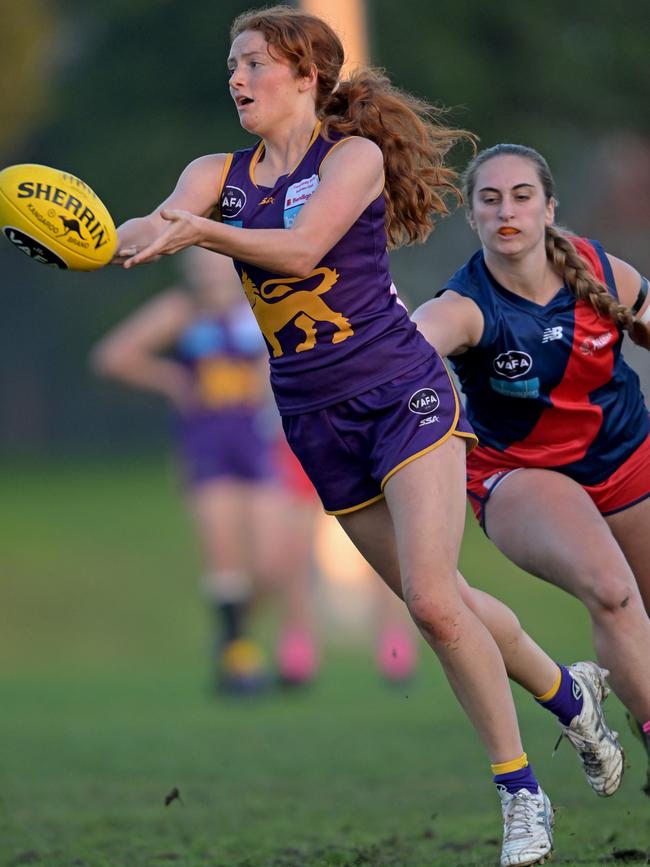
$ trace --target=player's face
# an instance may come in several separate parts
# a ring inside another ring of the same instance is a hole
[[[291,114],[296,102],[296,97],[301,90],[301,79],[296,76],[293,69],[284,58],[276,57],[269,53],[268,43],[260,31],[244,31],[236,37],[232,44],[228,60],[230,93],[236,105],[241,125],[250,132],[263,135]]]
[[[524,253],[544,242],[545,227],[553,223],[555,202],[547,200],[535,164],[526,158],[514,155],[503,155],[492,158],[480,167],[477,173],[471,204],[470,224],[477,233],[485,250],[493,254],[509,257]]]

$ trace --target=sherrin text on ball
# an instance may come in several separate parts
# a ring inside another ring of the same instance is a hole
[[[35,164],[17,164],[0,171],[0,230],[12,244],[35,261],[63,269],[86,271],[98,269],[111,262],[117,243],[117,235],[114,223],[107,209],[95,192],[84,182],[72,174],[49,167]]]

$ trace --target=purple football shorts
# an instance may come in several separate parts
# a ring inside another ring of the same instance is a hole
[[[369,390],[353,398],[316,411],[283,417],[283,426],[289,443],[319,495],[327,513],[337,515],[358,510],[382,498],[385,483],[406,463],[435,448],[452,435],[464,436],[470,449],[477,442],[445,365],[434,352],[430,358],[399,377]]]
[[[277,431],[267,430],[261,422],[260,414],[246,413],[204,413],[178,419],[176,426],[176,450],[180,460],[182,477],[185,484],[191,488],[206,482],[226,478],[252,482],[262,482],[272,480],[276,474],[273,449]]]

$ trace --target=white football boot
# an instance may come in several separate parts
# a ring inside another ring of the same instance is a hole
[[[526,789],[521,789],[512,795],[504,787],[498,785],[503,817],[503,841],[500,862],[501,867],[523,867],[529,865],[542,864],[546,858],[550,857],[553,847],[553,809],[549,799],[540,787],[538,793],[534,794]]]
[[[569,668],[572,678],[582,692],[583,706],[581,713],[573,719],[568,726],[562,726],[562,736],[566,737],[577,751],[588,781],[597,795],[607,797],[615,793],[620,786],[624,769],[624,752],[618,740],[618,733],[610,730],[605,721],[602,708],[602,703],[610,693],[605,681],[609,672],[592,662],[586,661],[573,664]]]

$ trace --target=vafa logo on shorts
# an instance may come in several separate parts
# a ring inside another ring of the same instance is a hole
[[[416,414],[423,415],[428,415],[436,411],[440,405],[440,400],[435,390],[429,387],[425,387],[418,390],[409,398],[408,405],[410,411]]]

